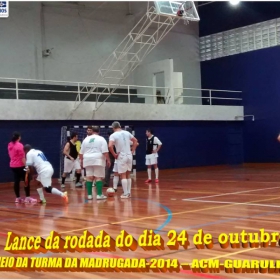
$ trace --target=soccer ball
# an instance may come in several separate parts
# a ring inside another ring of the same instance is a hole
[[[107,189],[107,196],[109,197],[113,197],[115,194],[115,190],[114,189],[110,187],[110,188]]]
[[[184,10],[178,10],[177,12],[177,16],[182,17],[184,14]]]

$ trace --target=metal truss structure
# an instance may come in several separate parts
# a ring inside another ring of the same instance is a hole
[[[88,83],[80,90],[79,97],[77,96],[74,107],[69,117],[80,107],[80,105],[88,99],[90,95],[95,94],[96,96],[94,112],[98,110],[130,74],[161,41],[170,31],[180,19],[180,18],[171,14],[165,14],[159,13],[157,7],[151,6],[146,13],[107,59],[93,77],[93,83]],[[102,102],[99,102],[100,96],[104,94],[107,96]],[[82,93],[83,99],[79,98]]]

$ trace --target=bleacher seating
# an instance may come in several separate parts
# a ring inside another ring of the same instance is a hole
[[[19,93],[19,99],[38,100],[46,100],[69,101],[75,101],[77,97],[77,86],[62,85],[58,85],[26,83],[18,83]],[[15,83],[7,82],[0,82],[0,99],[16,99],[16,94]],[[125,89],[117,89],[105,102],[128,103],[128,90],[124,88]],[[145,103],[145,98],[141,98],[137,97],[137,89],[130,89],[130,103]],[[103,94],[99,97],[98,101],[101,102],[105,100],[108,96],[108,90],[105,90]],[[92,94],[85,102],[93,102],[97,100],[98,94]],[[105,89],[103,88],[97,88],[95,91],[100,93]],[[86,94],[84,90],[80,95],[82,100]],[[8,90],[13,89],[15,90]]]

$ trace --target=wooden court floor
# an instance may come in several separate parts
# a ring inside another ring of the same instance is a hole
[[[216,167],[194,168],[160,171],[160,184],[145,184],[146,172],[137,172],[137,179],[133,180],[132,199],[120,199],[121,187],[117,192],[116,196],[105,201],[86,201],[85,189],[75,189],[73,185],[66,185],[69,196],[69,204],[65,205],[61,199],[52,195],[46,195],[47,205],[14,205],[14,193],[10,184],[0,184],[1,199],[0,204],[0,256],[16,256],[4,251],[8,231],[12,231],[19,235],[47,237],[53,229],[63,236],[70,235],[81,235],[86,229],[94,235],[98,235],[100,230],[104,230],[114,238],[123,230],[137,238],[146,229],[152,229],[161,235],[165,242],[168,240],[167,233],[171,230],[187,230],[191,244],[188,249],[181,248],[173,251],[168,248],[162,251],[146,251],[138,247],[136,251],[124,252],[117,248],[115,252],[66,253],[58,254],[50,252],[34,256],[60,257],[123,258],[168,259],[178,259],[180,263],[190,262],[194,259],[217,259],[222,262],[227,259],[253,259],[257,260],[266,259],[275,260],[279,258],[279,247],[273,248],[256,248],[222,249],[219,245],[217,239],[220,233],[240,232],[244,229],[248,232],[258,232],[262,227],[268,232],[280,232],[280,165],[275,164],[238,166],[237,167]],[[79,272],[0,272],[0,278],[175,278],[196,278],[211,279],[234,278],[279,278],[280,274],[229,274],[222,271],[218,274],[208,273],[195,273],[186,270],[179,273],[120,273],[98,272],[93,273]],[[193,244],[192,239],[199,229],[213,236],[214,245],[212,249],[206,249],[198,250]],[[36,197],[36,184],[32,183],[32,196]],[[22,254],[17,256],[31,256]],[[55,186],[60,187],[57,182]],[[23,186],[21,190],[23,196]]]

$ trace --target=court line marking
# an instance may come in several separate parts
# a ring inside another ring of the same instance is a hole
[[[164,192],[181,193],[207,193],[212,194],[210,193],[215,194],[221,194],[220,192],[212,191],[213,192],[209,191],[193,191],[183,190],[183,187],[182,190],[180,190],[176,188],[175,190],[173,189],[168,190],[164,190],[160,189],[160,192]],[[273,194],[262,194],[262,196],[273,196]],[[144,188],[140,190],[144,190],[148,191],[151,189],[147,188]],[[251,195],[246,193],[244,194],[240,194],[243,195]],[[254,195],[260,195],[258,194],[251,194]],[[136,188],[135,190],[137,190]],[[279,185],[279,182],[278,183]]]
[[[226,257],[239,254],[241,253],[250,251],[260,249],[258,248],[248,248],[250,249],[240,250],[242,251],[237,251],[235,252],[222,255],[219,255],[215,257],[209,258],[208,259],[208,260],[213,259],[225,258]]]
[[[280,211],[278,210],[279,211],[267,212],[264,213],[264,212],[257,214],[249,216],[243,217],[245,216],[240,217],[232,218],[224,220],[220,220],[207,223],[203,224],[198,224],[185,228],[177,228],[176,231],[179,232],[183,230],[187,230],[189,232],[196,232],[197,234],[197,230],[191,230],[189,229],[196,228],[202,228],[205,226],[220,224],[224,224],[228,222],[233,222],[241,220],[245,220],[250,219],[255,217],[259,217],[275,215],[275,214],[279,215]],[[177,253],[181,253],[185,251],[185,250],[178,251],[176,251],[162,254],[153,256],[153,257],[150,258],[157,258],[162,257],[168,255],[172,255]],[[193,248],[189,248],[188,251],[195,249],[195,247],[191,247]],[[213,244],[217,244],[219,243],[215,243]]]
[[[218,183],[216,182],[225,183],[238,183],[242,182],[255,183],[264,184],[262,183],[273,184],[279,184],[279,181],[261,181],[245,180],[247,179],[241,180],[222,180],[206,179],[202,180],[196,179],[177,179],[176,178],[176,182],[180,181],[185,182],[207,182]],[[175,179],[169,179],[167,178],[163,180],[166,181],[174,181]]]
[[[258,232],[259,230],[260,232],[260,228],[244,227],[246,226],[242,227],[236,226],[234,227],[237,228],[244,230],[242,229],[247,230],[253,230]],[[265,228],[265,232],[279,232],[275,230],[267,229]]]
[[[160,192],[178,192],[195,193],[213,193],[218,194],[221,192],[213,191],[192,191],[184,190],[184,187],[180,188],[182,189],[176,187],[176,189],[170,189],[168,190],[160,189]],[[141,189],[142,190],[149,191],[152,189],[148,188],[141,188]],[[139,190],[140,188],[139,189],[134,188],[136,189],[133,190]],[[153,191],[157,190],[153,188]]]
[[[243,202],[245,203],[240,202],[240,203],[220,201],[214,201],[202,200],[198,200],[192,199],[194,200],[188,200],[191,202],[201,202],[208,203],[225,204],[230,204],[243,205],[258,206],[265,207],[269,207],[280,208],[280,205],[276,205],[262,204],[258,204]]]
[[[207,198],[214,197],[225,196],[227,195],[238,194],[252,192],[260,191],[264,190],[279,189],[280,187],[270,187],[272,188],[267,188],[257,189],[242,191],[237,192],[227,193],[220,194],[208,196],[197,197],[185,199],[181,199],[184,201],[187,201],[195,199]]]
[[[168,216],[168,214],[163,214],[159,215],[151,216],[127,220],[111,223],[107,223],[91,227],[89,227],[77,229],[66,231],[60,232],[60,234],[64,233],[68,233],[80,231],[97,228],[106,226],[111,225],[113,225],[125,223],[137,221],[150,219],[155,218]],[[178,215],[203,211],[210,210],[228,207],[236,205],[234,204],[226,204],[228,205],[217,206],[204,208],[200,209],[190,210],[172,213],[173,216]],[[248,201],[248,203],[252,203],[256,202],[267,201],[276,199],[280,198],[280,197],[275,197],[277,198],[263,199],[265,200]],[[49,236],[47,235],[42,235],[45,236]]]
[[[244,220],[251,219],[255,217],[261,217],[275,215],[275,214],[279,215],[280,211],[278,210],[279,211],[268,212],[264,212],[257,214],[249,216],[243,217],[245,216],[233,218],[215,221],[203,224],[198,224],[187,227],[181,228],[177,228],[176,231],[179,232],[183,230],[187,230],[189,232],[196,232],[197,234],[197,230],[191,230],[194,228],[202,228],[205,226],[221,224],[224,224],[228,222],[232,222]],[[153,256],[148,258],[158,258],[160,257],[172,255],[177,253],[181,253],[185,251],[186,250],[180,250],[178,251],[177,251],[161,254]],[[189,248],[188,251],[195,249],[195,247],[191,247],[193,248]],[[245,227],[239,227],[242,229],[248,229]],[[219,243],[215,243],[213,244],[217,244]]]
[[[148,203],[146,204],[150,203],[155,204],[159,206],[159,208],[163,208],[167,213],[168,214],[167,218],[159,227],[154,230],[155,233],[159,232],[162,229],[172,220],[172,213],[171,209],[170,209],[166,206],[158,202],[152,201],[153,200],[140,199],[136,198],[132,200],[144,201]]]
[[[232,203],[234,204],[228,204],[226,205],[213,207],[200,209],[187,211],[173,213],[173,215],[177,215],[187,213],[191,213],[196,212],[213,209],[222,208],[232,206],[236,204],[237,203]],[[164,214],[160,215],[145,217],[134,219],[117,222],[111,223],[112,224],[118,224],[136,221],[140,220],[144,220],[159,217],[170,216],[169,212],[168,214]],[[106,226],[111,225],[108,223],[104,224],[103,224],[91,227],[84,228],[67,231],[61,232],[59,233],[66,233],[79,231]],[[253,201],[250,201],[246,203],[249,204],[252,202],[256,202],[272,200],[279,198],[279,197],[275,198]],[[242,191],[245,192],[256,191],[261,190],[265,190],[263,189],[257,189],[259,190],[254,190]],[[267,191],[267,189],[271,189],[280,188],[280,187],[276,187],[274,188],[265,188]],[[45,236],[49,236],[47,235],[42,235]]]
[[[137,200],[144,201],[148,204],[149,203],[156,204],[159,208],[163,208],[167,213],[168,214],[167,218],[159,227],[154,230],[155,232],[156,233],[165,227],[172,219],[172,213],[171,209],[166,206],[162,204],[151,200],[134,198],[132,199]],[[19,213],[25,215],[24,217],[18,218],[9,218],[1,220],[0,221],[0,222],[13,221],[21,220],[29,218],[29,217],[26,217],[27,214],[30,216],[31,215],[39,215],[39,214],[36,210],[36,208],[25,208],[28,209],[33,209],[33,213]],[[14,209],[14,207],[10,206],[5,206],[6,208],[10,208]],[[56,210],[50,210],[46,209],[43,211],[58,211]],[[0,207],[0,211],[1,213],[1,209]],[[50,216],[49,216],[50,218],[52,217]],[[62,213],[64,214],[63,211]],[[1,204],[0,206],[1,208]]]

